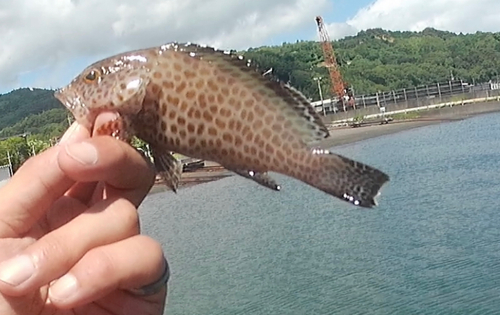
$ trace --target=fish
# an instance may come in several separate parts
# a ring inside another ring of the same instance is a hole
[[[119,53],[91,64],[64,86],[54,92],[54,96],[68,109],[78,123],[92,130],[97,116],[103,112],[116,112],[118,117],[101,126],[93,135],[108,135],[129,143],[134,136],[147,143],[151,148],[153,164],[157,173],[171,190],[177,192],[182,170],[180,162],[173,154],[177,153],[194,158],[216,162],[229,171],[275,191],[280,191],[283,187],[268,173],[273,172],[293,178],[353,205],[365,208],[371,208],[378,205],[376,199],[383,185],[389,181],[389,176],[379,169],[318,147],[320,142],[331,135],[319,115],[306,97],[287,82],[279,80],[267,71],[263,73],[255,62],[233,51],[226,51],[199,44],[171,42],[163,45]]]

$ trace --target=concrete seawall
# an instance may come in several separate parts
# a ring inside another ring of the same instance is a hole
[[[391,112],[396,112],[400,113],[413,111],[418,112],[420,117],[431,117],[438,119],[460,119],[475,115],[498,111],[500,110],[500,102],[495,100],[493,101],[479,102],[473,102],[461,104],[444,104],[430,105],[431,107],[406,108],[406,106],[391,106],[386,109],[386,115],[390,115]],[[339,113],[325,116],[325,121],[328,123],[350,120],[355,117],[359,116],[368,117],[380,115],[379,107],[372,108],[360,109],[343,113]]]

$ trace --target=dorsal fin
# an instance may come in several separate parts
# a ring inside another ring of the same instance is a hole
[[[172,43],[161,46],[161,50],[167,50],[185,53],[194,58],[212,63],[224,62],[226,67],[227,65],[235,67],[245,75],[258,82],[265,88],[273,92],[281,104],[271,104],[271,106],[282,106],[288,119],[293,120],[293,127],[298,133],[306,144],[313,142],[322,140],[330,135],[328,130],[319,115],[306,97],[299,91],[288,84],[281,81],[269,73],[262,75],[262,71],[255,63],[241,55],[236,54],[232,51],[223,51],[211,47],[187,43]]]

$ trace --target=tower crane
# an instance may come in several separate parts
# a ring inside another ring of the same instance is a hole
[[[339,99],[338,104],[341,104],[344,111],[346,111],[349,106],[355,109],[355,100],[352,91],[348,88],[343,80],[340,72],[338,66],[335,56],[331,41],[321,16],[316,16],[316,21],[320,38],[324,59],[325,65],[328,69],[330,77],[331,83],[331,91],[332,95],[336,95]]]

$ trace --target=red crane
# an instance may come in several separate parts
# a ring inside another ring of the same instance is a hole
[[[339,98],[339,102],[342,106],[344,111],[346,111],[346,106],[349,106],[355,109],[355,102],[353,94],[350,89],[347,88],[345,83],[343,80],[337,64],[334,52],[329,35],[324,24],[321,16],[317,16],[316,19],[319,34],[323,52],[325,65],[328,69],[330,77],[331,83],[331,93]]]

